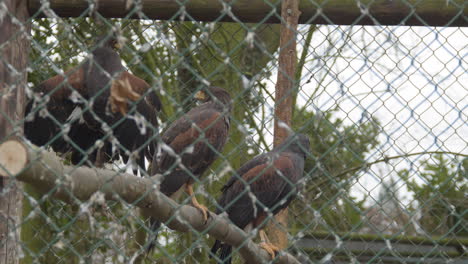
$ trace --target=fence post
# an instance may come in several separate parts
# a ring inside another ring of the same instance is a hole
[[[27,77],[26,66],[27,66],[30,41],[26,37],[30,32],[30,25],[26,25],[28,17],[27,0],[4,0],[0,5],[0,116],[0,143],[9,138],[23,134],[22,122],[24,116],[25,88],[27,84]],[[22,196],[21,185],[14,180],[0,177],[0,264],[10,264],[19,263],[19,252],[20,248],[19,241],[19,226],[22,209]]]
[[[280,32],[280,49],[277,81],[275,89],[275,110],[274,139],[274,145],[277,146],[287,137],[289,132],[287,127],[291,127],[293,104],[292,106],[295,84],[295,75],[297,63],[296,44],[296,36],[298,21],[300,13],[298,8],[299,0],[284,0],[282,4],[281,12],[282,20]],[[277,227],[275,221],[270,221],[267,227],[267,232],[271,242],[281,249],[286,248],[288,243],[286,231],[288,223],[288,212],[287,208],[276,215],[276,222],[281,226]]]

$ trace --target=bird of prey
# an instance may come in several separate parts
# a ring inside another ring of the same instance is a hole
[[[275,215],[283,209],[287,207],[294,198],[297,191],[298,182],[303,176],[305,157],[309,150],[309,140],[307,136],[302,134],[296,134],[289,137],[281,144],[276,147],[271,151],[257,156],[243,165],[229,180],[222,189],[222,194],[218,202],[219,207],[216,214],[226,213],[229,219],[237,226],[247,232],[254,228],[262,228],[270,215]],[[231,257],[232,246],[223,243],[217,239],[211,250],[213,257],[221,250],[219,257],[222,263],[228,264],[231,263]],[[279,250],[273,245],[268,243],[268,239],[264,231],[260,230],[260,234],[262,242],[260,245],[274,258],[275,252]]]
[[[183,189],[191,198],[192,205],[200,209],[206,220],[208,217],[207,208],[199,204],[194,195],[193,188],[193,184],[201,177],[204,172],[216,159],[226,143],[228,136],[230,124],[231,98],[228,92],[221,88],[217,87],[209,87],[196,93],[195,98],[204,103],[195,107],[171,124],[161,137],[163,143],[161,143],[161,155],[153,155],[153,161],[151,175],[162,174],[162,180],[160,184],[160,191],[175,200]],[[160,222],[150,218],[151,228],[153,232],[150,236],[148,250],[149,251],[154,247],[157,237],[157,231],[161,224]]]
[[[158,126],[157,114],[161,107],[160,100],[148,83],[125,70],[117,50],[121,47],[115,34],[98,37],[95,48],[84,62],[72,69],[44,81],[34,88],[26,109],[25,135],[32,143],[42,146],[46,145],[58,152],[64,153],[71,152],[71,163],[76,164],[91,162],[87,165],[98,165],[117,157],[114,153],[120,153],[125,163],[131,157],[133,162],[144,168],[145,157],[151,161],[156,146],[153,138]],[[136,106],[129,109],[127,105]]]

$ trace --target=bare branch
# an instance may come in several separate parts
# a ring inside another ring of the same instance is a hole
[[[333,177],[334,178],[338,178],[349,173],[357,171],[361,169],[369,168],[371,166],[375,164],[383,162],[387,162],[390,160],[397,159],[414,156],[432,154],[444,154],[449,155],[460,156],[466,158],[468,157],[468,155],[461,153],[446,151],[427,151],[425,152],[409,153],[395,156],[385,157],[381,159],[370,162],[364,163],[362,165],[350,168],[346,170],[341,172]]]
[[[269,254],[258,246],[244,231],[229,223],[227,219],[210,212],[210,218],[205,222],[201,213],[193,207],[185,205],[180,205],[155,189],[158,177],[142,178],[125,173],[102,169],[83,167],[76,167],[63,165],[61,160],[54,154],[34,146],[30,146],[16,140],[9,140],[0,145],[0,156],[9,156],[7,163],[0,164],[0,176],[7,176],[4,170],[13,167],[16,172],[18,164],[25,164],[15,179],[34,185],[39,191],[48,192],[54,189],[54,197],[70,203],[78,199],[83,201],[88,199],[97,192],[101,192],[108,200],[123,200],[141,208],[148,215],[167,223],[170,228],[182,232],[194,231],[205,232],[217,239],[236,247],[243,247],[238,251],[246,263],[262,263],[269,260]],[[284,252],[279,255],[277,263],[300,263],[292,256]],[[17,143],[24,146],[12,152],[10,146]],[[27,163],[21,162],[12,166],[8,162],[26,159]]]

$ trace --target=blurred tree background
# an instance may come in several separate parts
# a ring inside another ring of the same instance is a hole
[[[412,173],[409,169],[400,170],[397,175],[404,181],[405,185],[414,195],[411,205],[408,209],[419,216],[419,233],[431,236],[441,236],[456,237],[454,236],[468,237],[468,221],[467,208],[468,180],[467,175],[468,163],[468,159],[459,160],[439,154],[428,159],[421,161],[417,171],[419,181],[416,181],[414,177],[410,177]]]

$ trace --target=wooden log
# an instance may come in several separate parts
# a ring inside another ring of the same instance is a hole
[[[402,25],[425,26],[468,26],[467,14],[465,0],[453,0],[449,1],[443,0],[359,0],[301,0],[299,7],[301,14],[298,23],[305,24],[365,25]],[[280,1],[262,0],[239,0],[235,1],[201,0],[174,1],[162,0],[142,0],[138,1],[116,0],[99,0],[96,10],[103,16],[109,18],[140,18],[166,20],[181,20],[214,21],[253,23],[280,23]],[[52,17],[51,9],[59,17],[76,17],[90,14],[89,4],[95,1],[83,0],[48,0],[49,6],[42,6],[41,0],[28,0],[30,13],[35,17]],[[141,3],[139,8],[135,9],[132,4]],[[134,12],[138,9],[142,12]],[[128,3],[132,3],[129,7]]]
[[[210,217],[206,223],[199,209],[186,205],[180,205],[155,189],[161,175],[150,178],[143,178],[125,173],[102,169],[83,167],[65,166],[59,158],[54,154],[30,145],[14,140],[9,140],[0,145],[0,157],[7,157],[0,160],[0,166],[13,169],[20,174],[15,175],[16,179],[33,185],[40,191],[47,193],[54,189],[53,196],[66,202],[76,203],[76,199],[83,201],[87,200],[99,193],[109,200],[124,200],[130,204],[134,204],[156,219],[166,223],[172,229],[183,232],[196,231],[202,233],[207,233],[217,239],[237,247],[241,247],[238,252],[247,263],[263,263],[269,259],[269,254],[252,241],[246,233],[234,225],[229,223],[227,219],[210,212]],[[292,256],[283,252],[275,263],[300,263]],[[11,146],[20,144],[24,145],[11,153]],[[0,172],[0,177],[7,175],[4,170]],[[29,161],[24,164],[23,160]]]
[[[0,164],[2,164],[2,167],[0,167],[0,175],[9,176],[18,174],[26,166],[27,162],[27,152],[24,145],[19,142],[14,140],[10,140],[0,145]]]

